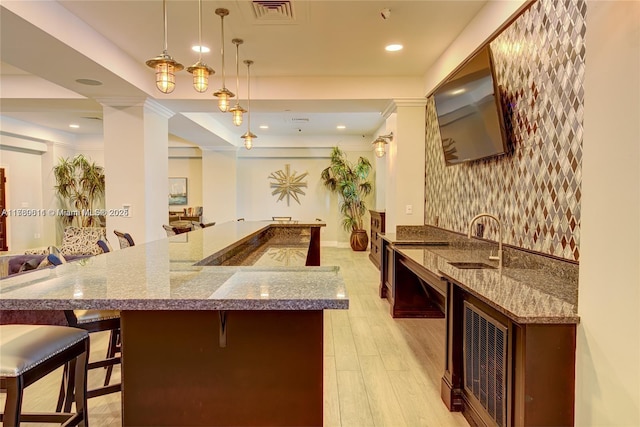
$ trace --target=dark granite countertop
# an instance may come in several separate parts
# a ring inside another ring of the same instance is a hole
[[[305,310],[348,309],[348,299],[346,288],[338,267],[312,267],[264,266],[202,266],[194,264],[212,254],[219,254],[255,237],[272,227],[323,227],[324,223],[316,221],[291,223],[269,222],[239,222],[233,221],[175,236],[91,257],[78,262],[71,262],[52,269],[42,269],[0,280],[0,310],[52,310],[85,309],[140,310]]]
[[[394,245],[396,251],[419,264],[432,273],[451,281],[518,323],[558,324],[579,323],[577,311],[578,285],[578,265],[505,247],[502,269],[495,268],[467,269],[454,267],[450,262],[479,262],[497,267],[497,262],[488,259],[492,249],[495,254],[497,245],[438,229],[426,226],[413,228],[414,233],[404,230],[400,233],[383,235],[384,240]]]

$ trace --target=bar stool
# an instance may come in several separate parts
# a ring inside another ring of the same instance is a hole
[[[45,325],[0,325],[0,389],[6,390],[7,394],[4,411],[0,416],[4,427],[19,426],[21,422],[39,422],[64,423],[64,425],[87,425],[87,365],[89,353],[89,343],[88,332],[80,329],[63,326]],[[75,379],[72,385],[76,409],[75,413],[65,412],[28,414],[22,412],[22,403],[24,389],[58,368],[69,363],[75,373]]]
[[[65,310],[64,314],[70,327],[82,329],[90,333],[105,331],[110,331],[110,341],[105,359],[89,362],[88,369],[107,368],[103,386],[86,392],[87,398],[91,398],[121,391],[121,383],[110,384],[113,366],[121,363],[121,355],[120,314],[118,310]],[[67,365],[64,370],[57,407],[58,411],[64,410],[66,413],[70,410],[73,398],[73,389],[70,385],[74,383],[74,371]],[[59,257],[51,254],[47,258],[52,265],[58,266],[64,263]]]

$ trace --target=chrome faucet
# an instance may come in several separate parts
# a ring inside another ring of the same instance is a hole
[[[503,246],[502,226],[501,221],[495,216],[488,213],[481,213],[472,218],[469,224],[467,236],[470,239],[472,236],[472,227],[475,221],[482,217],[488,217],[494,219],[498,224],[499,233],[498,248],[498,252],[496,257],[490,254],[489,259],[492,260],[498,260],[499,264],[499,268],[501,269],[503,264],[503,253],[502,244]]]

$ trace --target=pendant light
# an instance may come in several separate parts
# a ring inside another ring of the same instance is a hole
[[[219,8],[215,10],[216,15],[220,16],[221,20],[221,44],[222,66],[222,88],[213,94],[218,98],[218,107],[221,112],[227,112],[229,109],[229,99],[236,96],[225,87],[224,46],[224,17],[229,14],[229,9]]]
[[[171,93],[175,87],[175,72],[180,71],[184,68],[183,65],[175,61],[167,52],[167,13],[166,0],[163,0],[164,39],[164,49],[162,54],[156,57],[146,61],[146,65],[155,69],[156,83],[157,89],[166,94]]]
[[[241,136],[244,140],[244,145],[247,150],[251,149],[253,145],[253,139],[257,138],[257,136],[251,132],[250,127],[251,112],[250,101],[250,67],[254,62],[251,60],[245,60],[244,62],[247,66],[247,87],[248,91],[247,100],[248,109],[247,116],[247,132]]]
[[[208,81],[210,75],[214,74],[214,70],[202,62],[202,0],[198,0],[199,8],[199,43],[198,47],[199,53],[198,61],[193,65],[187,68],[187,71],[193,75],[193,86],[196,91],[202,93],[208,89]]]
[[[240,96],[239,95],[239,45],[243,43],[242,39],[233,38],[232,43],[236,45],[236,90],[237,94],[236,103],[234,107],[228,110],[233,114],[232,121],[235,126],[241,126],[243,119],[243,113],[247,111],[240,106],[239,101]]]

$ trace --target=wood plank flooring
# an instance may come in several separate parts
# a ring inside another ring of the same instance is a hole
[[[461,414],[448,412],[440,398],[439,389],[443,369],[445,324],[443,319],[391,319],[388,303],[378,297],[379,272],[368,259],[368,252],[354,252],[349,249],[322,247],[322,265],[339,265],[346,284],[350,301],[350,310],[325,311],[324,365],[324,426],[362,427],[367,426],[469,426]],[[62,371],[56,371],[25,390],[24,411],[46,411],[55,407]],[[89,399],[89,421],[93,427],[114,427],[120,425],[120,393]],[[92,335],[92,359],[103,357],[107,344],[108,333]],[[102,372],[95,370],[90,373],[89,388],[99,385],[104,377]],[[116,367],[113,378],[119,381],[120,371]],[[4,394],[1,394],[0,403],[4,407]]]

